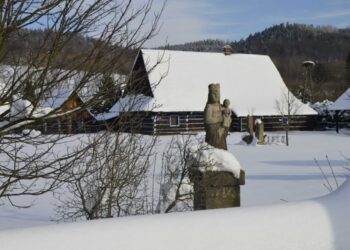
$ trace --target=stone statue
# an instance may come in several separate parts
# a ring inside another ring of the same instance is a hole
[[[229,130],[231,126],[232,120],[231,115],[232,117],[232,112],[230,108],[230,101],[227,99],[226,98],[223,102],[223,113],[222,111],[223,117],[223,126],[225,129],[225,141],[228,135],[229,131]]]
[[[255,123],[257,130],[256,128],[256,133],[257,143],[263,145],[261,144],[265,144],[265,139],[264,128],[264,124],[262,120],[260,119],[256,119]]]
[[[225,127],[228,131],[230,127],[232,122],[232,117],[231,119],[232,114],[231,110],[229,106],[230,106],[230,101],[227,99],[226,98],[223,102],[223,112],[222,110],[223,116],[223,127]]]
[[[251,144],[253,142],[254,136],[254,121],[253,116],[248,115],[247,118],[247,125],[246,130],[248,131],[248,135],[246,135],[241,139],[244,141],[248,144]]]
[[[241,169],[239,178],[235,177],[232,172],[224,171],[213,171],[206,168],[208,166],[208,162],[192,162],[189,168],[189,176],[191,181],[194,185],[194,195],[193,204],[194,210],[198,210],[218,208],[235,207],[240,206],[240,185],[244,185],[245,181],[245,172]],[[222,106],[220,102],[220,84],[210,84],[209,89],[208,100],[204,112],[204,119],[206,135],[205,141],[209,144],[217,148],[227,150],[226,138],[232,122],[231,117],[232,113],[229,107],[230,103],[229,100],[225,99]],[[205,170],[204,172],[199,169],[204,166]],[[215,164],[220,164],[216,162]]]
[[[226,100],[226,108],[220,104],[220,84],[210,84],[209,89],[208,100],[204,112],[204,123],[205,127],[206,135],[205,141],[209,144],[217,148],[227,150],[227,146],[226,139],[231,122],[228,120],[232,118],[227,116],[231,116],[231,111],[226,109],[229,109],[229,102],[230,101]]]

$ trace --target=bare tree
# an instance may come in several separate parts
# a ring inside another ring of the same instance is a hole
[[[0,1],[0,113],[0,201],[7,200],[14,205],[12,198],[21,195],[38,195],[54,189],[66,181],[77,179],[72,174],[87,154],[97,155],[101,153],[95,143],[103,142],[110,136],[107,132],[97,134],[93,142],[80,144],[70,148],[65,147],[68,141],[77,140],[77,136],[60,134],[52,135],[25,135],[19,132],[26,128],[37,128],[50,121],[65,117],[70,120],[71,115],[92,108],[98,99],[99,92],[89,91],[94,82],[98,81],[105,74],[115,74],[125,63],[120,59],[131,51],[137,50],[156,33],[161,10],[157,13],[152,13],[152,0],[147,1],[143,6],[138,6],[131,0],[120,1],[106,0],[77,1],[73,0],[13,1]],[[12,35],[25,36],[24,29],[32,27],[44,29],[44,35],[35,48],[30,49],[26,55],[17,57],[7,52],[6,45]],[[69,96],[83,93],[85,100],[83,104],[67,109],[57,106],[43,108],[43,104],[50,98],[56,101],[60,101],[60,89],[69,89]],[[89,46],[74,56],[68,57],[67,45],[77,36],[88,37]],[[87,168],[87,173],[98,171]],[[115,152],[105,151],[104,153],[116,154]],[[106,193],[111,192],[110,186]]]
[[[282,90],[280,99],[275,101],[275,107],[282,117],[282,121],[281,122],[285,130],[286,136],[286,145],[289,146],[289,136],[290,124],[292,120],[294,115],[297,113],[300,108],[302,104],[300,102],[288,89],[284,90]]]
[[[193,159],[191,158],[194,150],[197,154],[200,151],[205,150],[205,148],[198,148],[198,145],[203,145],[203,139],[192,135],[182,135],[173,137],[163,154],[162,159],[162,165],[159,201],[157,207],[157,212],[162,213],[167,213],[177,211],[193,210],[193,185],[190,181],[189,177],[190,173],[190,165]]]
[[[58,194],[59,203],[57,207],[58,218],[64,220],[74,220],[85,218],[89,220],[101,218],[116,217],[137,214],[147,213],[148,209],[148,202],[146,198],[144,187],[147,183],[147,173],[149,169],[152,152],[155,141],[155,137],[145,138],[138,134],[113,133],[107,137],[99,138],[94,135],[90,137],[88,143],[93,145],[70,171],[71,177],[62,190],[68,190],[69,196],[65,193],[62,195]]]

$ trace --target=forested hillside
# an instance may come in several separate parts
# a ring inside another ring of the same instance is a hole
[[[125,74],[129,73],[133,61],[136,54],[131,48],[126,50],[116,46],[109,42],[103,42],[97,39],[91,38],[75,33],[66,33],[63,35],[51,30],[31,29],[23,29],[11,34],[5,44],[5,50],[0,56],[0,60],[5,63],[15,65],[20,65],[31,64],[35,61],[37,67],[48,62],[40,58],[44,58],[49,53],[54,53],[53,62],[49,62],[51,66],[66,69],[71,69],[95,71],[99,71],[103,73],[112,73],[110,72],[104,72],[106,68],[120,74]],[[109,58],[118,58],[119,62],[114,65],[104,65],[103,63],[96,65],[93,60],[100,60],[104,56],[105,58],[107,53]],[[59,43],[57,46],[62,48],[58,54],[52,50],[53,46],[59,39]]]
[[[173,45],[161,48],[176,50],[194,51],[221,52],[224,45],[229,44],[233,47],[234,53],[242,53],[265,54],[270,56],[278,68],[283,78],[291,90],[298,95],[301,86],[303,86],[306,78],[306,69],[302,65],[303,61],[310,60],[317,62],[316,66],[312,68],[313,93],[314,101],[318,101],[326,99],[335,100],[344,90],[350,86],[350,28],[340,29],[330,26],[316,26],[300,24],[286,24],[275,25],[263,31],[251,35],[246,39],[238,41],[206,40],[177,45]],[[11,37],[6,46],[6,54],[1,56],[4,62],[14,64],[24,64],[34,56],[39,57],[49,49],[50,40],[55,41],[55,33],[42,30],[23,30]],[[76,62],[92,47],[99,43],[108,51],[112,44],[104,44],[99,41],[79,35],[74,34],[74,39],[69,39],[60,56],[56,58],[54,65],[61,68],[69,68],[71,62]],[[115,72],[126,74],[130,71],[136,52],[132,50],[122,50],[123,54],[118,54],[118,50],[114,49],[110,56],[120,58],[125,62],[122,67],[115,68]],[[89,69],[89,61],[81,62],[81,69]]]
[[[339,96],[346,88],[350,86],[350,29],[340,29],[330,26],[318,26],[299,24],[280,24],[254,34],[243,40],[238,41],[206,40],[179,45],[167,46],[168,49],[192,51],[204,51],[219,52],[226,43],[232,46],[235,53],[244,53],[265,54],[270,56],[275,63],[285,81],[292,91],[297,94],[299,87],[304,84],[306,77],[306,69],[301,65],[304,61],[309,60],[316,61],[317,65],[310,70],[312,71],[313,91],[314,101],[328,99],[333,100]]]

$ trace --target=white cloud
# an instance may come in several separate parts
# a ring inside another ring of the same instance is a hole
[[[195,6],[194,7],[193,1],[186,1],[178,0],[180,1],[169,0],[164,11],[162,15],[161,22],[161,28],[157,36],[146,44],[151,47],[156,46],[165,45],[166,42],[172,44],[177,43],[181,43],[192,40],[195,40],[203,34],[203,30],[205,26],[204,20],[201,20],[201,17],[193,14]]]
[[[338,10],[336,11],[330,12],[317,14],[309,17],[309,19],[326,19],[339,17],[350,16],[350,10]]]
[[[216,35],[221,32],[214,32],[217,34],[212,34],[208,31],[218,29],[221,27],[226,27],[236,25],[233,23],[228,23],[212,20],[216,17],[225,14],[230,13],[228,10],[219,8],[209,1],[207,0],[168,0],[167,4],[162,16],[161,23],[162,24],[161,29],[157,36],[148,42],[145,46],[152,47],[164,45],[167,43],[172,44],[177,44],[209,38],[223,38]]]
[[[291,16],[287,17],[277,16],[269,16],[268,19],[271,20],[280,22],[295,21],[312,20],[316,20],[333,19],[343,17],[350,16],[350,9],[346,10],[338,10],[325,12],[321,12],[308,15],[298,16]]]

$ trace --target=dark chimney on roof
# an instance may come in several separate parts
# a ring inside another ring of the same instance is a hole
[[[225,56],[231,55],[233,51],[232,47],[229,45],[225,45],[223,48],[223,49]]]

